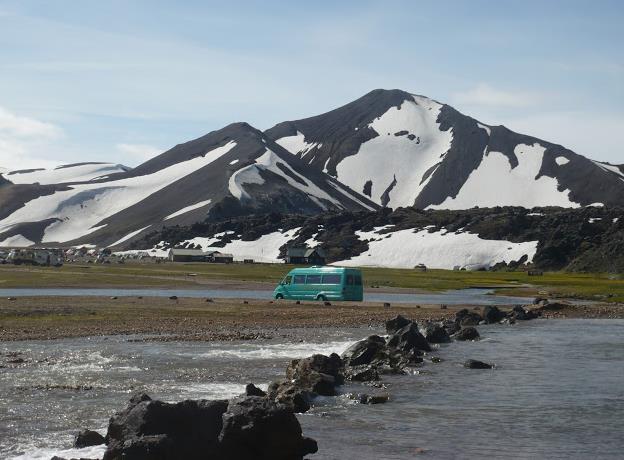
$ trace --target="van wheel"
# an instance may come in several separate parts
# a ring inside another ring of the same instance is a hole
[[[280,300],[284,298],[282,294],[277,294],[275,298],[278,300]]]
[[[323,295],[319,295],[318,297],[317,295],[317,300],[320,301],[325,301],[327,300],[325,296]]]

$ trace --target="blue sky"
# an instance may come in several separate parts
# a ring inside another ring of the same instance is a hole
[[[169,148],[235,121],[246,121],[262,130],[280,121],[316,115],[355,99],[375,88],[398,88],[432,97],[488,124],[503,124],[512,129],[564,145],[594,159],[624,163],[619,137],[624,127],[624,1],[384,1],[246,2],[168,1],[0,1],[0,167],[15,169],[81,161],[113,161],[133,166]]]

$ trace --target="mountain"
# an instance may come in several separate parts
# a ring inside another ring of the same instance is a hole
[[[398,90],[374,90],[356,101],[321,115],[301,120],[283,122],[264,132],[244,123],[235,123],[186,143],[180,144],[133,169],[111,163],[79,163],[55,168],[0,172],[0,246],[41,244],[50,245],[72,245],[125,246],[147,234],[156,234],[166,227],[186,227],[197,223],[271,213],[313,215],[363,211],[374,212],[381,208],[452,209],[505,206],[578,208],[591,205],[612,207],[624,202],[624,166],[590,160],[561,146],[514,132],[502,126],[489,126],[432,99]]]
[[[381,206],[396,207],[415,206],[422,209],[465,209],[474,207],[521,206],[528,208],[539,206],[579,207],[592,204],[617,205],[624,201],[624,170],[619,166],[592,161],[561,146],[532,137],[516,133],[502,126],[489,126],[459,112],[450,106],[425,97],[398,90],[374,90],[356,101],[324,114],[300,120],[283,122],[266,131],[267,136],[310,165],[329,174]]]
[[[182,225],[204,220],[209,214],[215,218],[273,211],[313,214],[330,210],[373,210],[378,206],[292,155],[258,130],[245,123],[236,123],[189,142],[181,144],[133,169],[108,165],[82,164],[48,170],[15,171],[2,175],[10,182],[0,186],[0,245],[57,244],[69,245],[88,244],[107,246],[120,245],[146,231],[154,231],[166,225]]]

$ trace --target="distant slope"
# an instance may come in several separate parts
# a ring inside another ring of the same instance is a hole
[[[352,210],[375,209],[376,205],[321,172],[311,168],[266,137],[263,133],[244,123],[236,123],[197,139],[178,146],[131,170],[123,169],[92,177],[88,182],[71,182],[42,185],[53,176],[70,181],[68,171],[84,169],[87,165],[76,166],[49,171],[43,170],[8,175],[36,180],[34,184],[10,184],[0,188],[0,245],[10,245],[19,234],[36,243],[73,245],[78,244],[117,245],[138,237],[142,232],[156,230],[166,225],[188,224],[206,219],[209,213],[216,217],[245,215],[254,212],[282,211],[312,214],[329,210]],[[99,172],[96,165],[88,165],[93,175]]]
[[[267,135],[298,157],[320,170],[326,171],[338,180],[382,205],[395,208],[414,205],[419,208],[464,209],[474,207],[517,205],[525,207],[544,206],[578,207],[598,203],[616,205],[624,201],[624,184],[618,167],[592,161],[565,148],[533,137],[515,133],[502,126],[488,126],[460,113],[451,107],[428,98],[397,90],[376,90],[355,101],[325,114],[305,119],[281,123],[266,131]]]
[[[246,258],[276,262],[282,261],[288,246],[323,247],[329,255],[329,262],[350,266],[373,266],[409,268],[424,262],[429,268],[454,268],[477,269],[531,266],[548,270],[565,270],[622,273],[624,269],[624,208],[600,208],[590,207],[577,209],[504,207],[489,209],[484,208],[458,211],[440,210],[421,211],[411,208],[403,208],[392,212],[386,209],[374,212],[347,212],[308,216],[271,214],[237,218],[220,222],[207,222],[186,227],[172,227],[148,234],[143,239],[128,245],[130,249],[148,249],[157,246],[160,253],[168,247],[214,247],[233,253],[237,261]]]
[[[93,163],[80,163],[64,165],[59,166],[53,169],[37,169],[0,172],[6,179],[15,184],[29,184],[38,183],[43,185],[65,183],[70,183],[85,182],[104,177],[112,174],[129,171],[130,168],[117,164],[91,162]]]

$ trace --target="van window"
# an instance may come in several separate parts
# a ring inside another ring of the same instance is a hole
[[[294,275],[293,285],[294,284],[305,284],[306,275]]]
[[[361,286],[362,284],[362,277],[359,275],[355,275],[355,285],[357,286]]]
[[[292,281],[292,276],[288,275],[289,276],[286,276],[283,282],[283,284],[288,285],[290,285]]]
[[[355,285],[354,284],[354,276],[350,274],[347,275],[347,280],[346,284],[349,286]]]
[[[328,274],[322,276],[322,284],[341,284],[341,275],[337,274]]]
[[[321,275],[307,275],[306,284],[320,284],[321,282]]]

